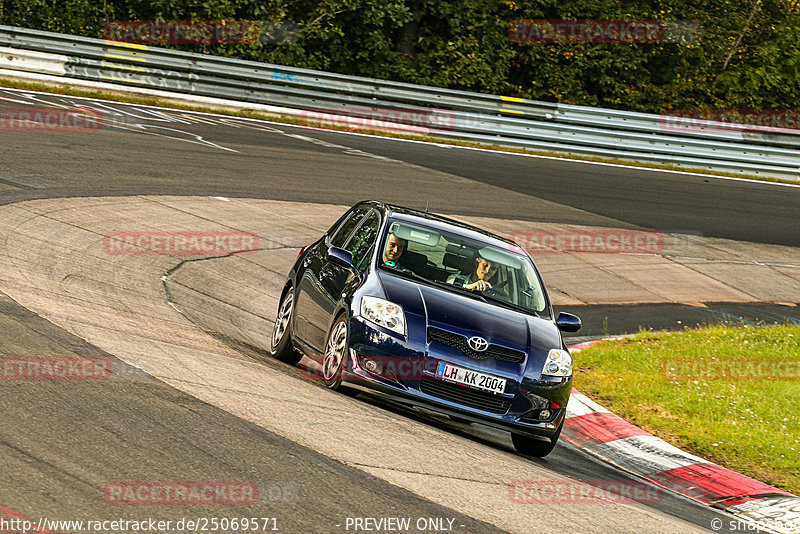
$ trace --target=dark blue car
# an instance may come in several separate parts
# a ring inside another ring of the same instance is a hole
[[[369,200],[352,207],[318,241],[302,249],[283,289],[272,339],[272,354],[281,361],[296,365],[304,354],[321,364],[323,381],[333,390],[343,386],[385,393],[401,403],[433,409],[457,420],[486,424],[511,432],[517,451],[543,457],[552,450],[561,432],[572,385],[572,361],[559,331],[578,331],[581,323],[577,317],[562,312],[556,320],[540,275],[529,255],[512,241],[471,226],[439,216]]]

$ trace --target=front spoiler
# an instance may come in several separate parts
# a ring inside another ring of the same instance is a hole
[[[467,407],[459,408],[448,405],[445,400],[441,402],[412,390],[405,390],[387,385],[380,381],[357,374],[348,373],[343,382],[343,386],[373,394],[377,393],[381,396],[396,403],[413,408],[422,408],[463,420],[488,426],[504,431],[547,440],[556,433],[566,413],[565,408],[559,409],[555,418],[547,422],[541,422],[523,423],[501,420],[489,415],[484,415]]]

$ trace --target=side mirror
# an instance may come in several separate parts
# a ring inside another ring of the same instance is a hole
[[[327,260],[332,263],[341,267],[352,270],[352,253],[342,248],[330,246],[328,250],[327,255]]]
[[[580,330],[582,325],[581,319],[575,315],[564,312],[560,312],[556,320],[556,325],[558,329],[564,332],[576,332]]]

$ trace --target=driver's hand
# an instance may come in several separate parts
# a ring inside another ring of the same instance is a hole
[[[479,280],[475,282],[464,286],[467,289],[476,289],[482,291],[489,289],[493,286],[484,280]]]

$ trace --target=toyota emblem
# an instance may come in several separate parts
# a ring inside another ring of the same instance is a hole
[[[474,337],[469,338],[467,342],[470,348],[477,352],[483,352],[487,350],[488,346],[488,342],[484,338],[476,336],[472,336]]]

